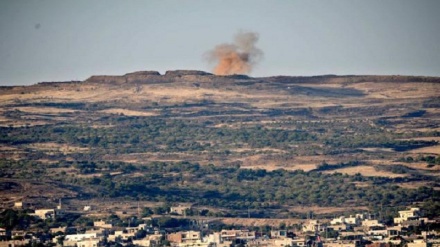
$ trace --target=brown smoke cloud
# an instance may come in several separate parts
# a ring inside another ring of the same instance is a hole
[[[257,33],[251,32],[240,32],[235,35],[234,42],[231,44],[227,43],[218,45],[212,50],[207,53],[208,60],[212,63],[217,63],[212,72],[217,75],[247,74],[249,74],[253,68],[262,58],[264,52],[255,46],[259,37]]]

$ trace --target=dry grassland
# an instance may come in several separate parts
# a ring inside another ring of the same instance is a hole
[[[18,110],[24,112],[36,114],[55,114],[66,113],[81,112],[80,110],[66,109],[57,108],[53,107],[14,107],[9,110]]]
[[[60,152],[65,154],[72,153],[76,153],[80,152],[82,153],[87,151],[90,149],[65,144],[61,144],[50,142],[48,143],[35,143],[28,145],[26,145],[30,148],[42,151],[49,152]]]
[[[125,109],[119,108],[111,108],[113,109],[108,109],[100,111],[100,112],[112,114],[121,114],[127,116],[155,116],[160,115],[156,112],[149,111],[151,112],[143,111],[137,111]]]
[[[396,183],[397,186],[407,189],[416,189],[423,186],[427,186],[428,184],[429,183],[425,182],[421,181],[423,182],[417,182],[401,183]],[[432,187],[436,190],[440,190],[440,187],[434,187],[436,186]]]
[[[289,207],[289,211],[294,212],[301,213],[305,213],[312,212],[315,214],[326,214],[339,213],[349,211],[368,211],[368,207],[363,206],[361,207],[329,207],[309,206],[305,207],[301,206],[295,206],[293,207]]]
[[[350,87],[363,91],[367,93],[366,98],[391,99],[412,99],[424,97],[437,97],[440,93],[438,89],[438,84],[434,83],[423,83],[421,86],[421,83],[401,83],[396,86],[397,84],[393,82],[383,82],[379,83],[373,82],[367,82],[363,83],[359,83],[353,84]]]
[[[440,145],[436,145],[436,146],[427,147],[415,149],[414,150],[410,150],[409,152],[415,154],[435,154],[439,155],[440,153]]]
[[[404,177],[407,175],[403,174],[396,174],[391,172],[381,171],[377,171],[374,167],[370,166],[364,166],[366,165],[363,166],[349,167],[338,169],[337,169],[330,171],[325,171],[324,173],[330,174],[335,173],[339,173],[351,175],[355,175],[355,174],[359,173],[364,176],[369,176],[388,177],[393,178],[400,177]]]

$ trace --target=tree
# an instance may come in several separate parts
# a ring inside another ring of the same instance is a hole
[[[148,217],[152,215],[154,213],[153,210],[152,210],[148,207],[144,207],[142,211],[142,217]]]

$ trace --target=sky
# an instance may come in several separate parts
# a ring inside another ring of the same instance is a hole
[[[27,85],[45,81],[59,81],[84,80],[93,75],[118,75],[141,70],[155,70],[163,73],[168,70],[189,69],[211,71],[214,66],[206,61],[206,53],[218,44],[232,42],[234,35],[241,31],[251,31],[260,34],[256,46],[264,52],[263,60],[253,68],[250,75],[254,77],[280,75],[303,76],[329,74],[346,75],[409,75],[440,76],[440,1],[436,0],[292,0],[286,1],[236,0],[150,0],[146,1],[130,0],[125,1],[105,0],[0,0],[0,85]]]

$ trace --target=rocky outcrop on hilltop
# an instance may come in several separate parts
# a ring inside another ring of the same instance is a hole
[[[172,71],[167,71],[163,76],[157,71],[143,71],[128,73],[124,75],[120,76],[112,76],[104,75],[92,76],[84,82],[103,83],[119,84],[128,83],[144,83],[148,84],[155,83],[166,83],[182,81],[209,81],[215,77],[214,75],[203,71],[191,70],[176,70]]]
[[[207,72],[195,70],[172,70],[170,71],[166,71],[165,76],[172,77],[178,77],[190,75],[199,76],[212,76],[213,74]]]
[[[343,76],[333,75],[309,76],[279,76],[255,78],[243,75],[218,76],[207,72],[195,70],[171,70],[162,75],[157,71],[140,71],[118,76],[99,75],[88,78],[85,82],[111,84],[126,84],[128,83],[143,84],[174,83],[172,82],[193,83],[202,83],[225,84],[236,83],[244,85],[262,82],[281,84],[323,83],[349,83],[372,82],[396,82],[400,83],[407,82],[429,82],[440,83],[440,77],[402,76],[397,75],[389,76],[359,75],[347,75]]]
[[[87,82],[100,83],[119,84],[132,82],[151,81],[155,81],[162,78],[161,74],[157,71],[139,71],[137,72],[127,73],[127,74],[120,76],[116,76],[102,75],[92,76],[86,80],[84,81]]]

